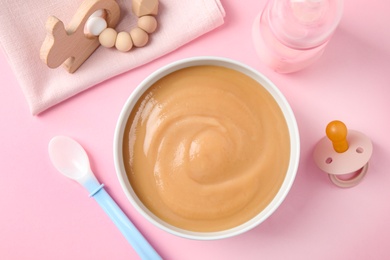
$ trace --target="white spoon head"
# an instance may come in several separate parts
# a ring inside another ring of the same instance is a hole
[[[86,175],[90,173],[90,166],[88,156],[83,148],[79,143],[72,139],[68,137],[62,136],[55,136],[49,143],[49,155],[53,165],[60,172],[67,177],[72,179],[78,181]]]

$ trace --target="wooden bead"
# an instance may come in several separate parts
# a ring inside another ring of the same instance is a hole
[[[157,0],[133,0],[132,3],[132,9],[134,14],[138,17],[144,16],[147,15],[157,15],[158,13],[158,7],[159,1]]]
[[[128,32],[123,31],[118,33],[116,39],[115,46],[119,51],[126,52],[130,50],[133,46],[132,38]]]
[[[115,46],[117,35],[117,31],[112,28],[106,28],[99,36],[99,41],[102,46],[109,48]]]
[[[151,16],[143,16],[138,19],[138,27],[142,29],[143,30],[148,33],[152,33],[156,30],[157,26],[157,21],[155,17]]]
[[[134,44],[134,46],[138,47],[142,47],[146,45],[149,39],[149,37],[147,33],[141,29],[137,27],[130,31],[130,34]]]

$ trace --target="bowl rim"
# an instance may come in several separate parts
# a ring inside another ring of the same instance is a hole
[[[236,236],[252,229],[266,220],[269,216],[273,214],[284,200],[289,192],[295,179],[298,168],[300,155],[300,140],[298,126],[293,112],[288,102],[280,90],[266,77],[256,70],[238,61],[228,58],[213,56],[198,56],[187,58],[172,62],[158,69],[145,78],[134,90],[127,99],[122,109],[118,118],[115,130],[113,147],[114,161],[116,173],[122,189],[128,199],[135,209],[146,219],[155,226],[167,232],[177,236],[195,240],[216,240]],[[212,232],[200,232],[190,231],[179,228],[167,223],[160,219],[144,206],[133,190],[127,178],[123,162],[122,150],[122,146],[124,131],[128,118],[134,106],[138,100],[147,89],[159,79],[177,70],[198,65],[214,65],[234,69],[249,76],[261,84],[273,97],[278,104],[283,113],[289,130],[290,138],[290,159],[287,172],[284,180],[278,192],[272,200],[261,212],[251,219],[244,223],[236,227],[227,230]]]

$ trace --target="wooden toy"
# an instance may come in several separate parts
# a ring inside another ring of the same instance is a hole
[[[89,17],[97,10],[105,10],[107,14],[106,18],[107,26],[110,27],[115,27],[119,21],[120,15],[120,10],[118,4],[113,0],[86,0],[80,6],[70,23],[65,29],[63,22],[54,16],[50,16],[46,23],[47,34],[41,48],[40,55],[42,60],[51,68],[56,68],[62,64],[63,64],[67,71],[71,73],[75,72],[100,45],[99,41],[97,37],[88,37],[84,32],[84,28]]]
[[[113,0],[86,0],[80,7],[66,29],[61,21],[52,15],[46,22],[47,35],[42,45],[40,53],[41,59],[51,68],[55,68],[63,64],[67,70],[71,73],[75,72],[96,49],[101,45],[105,47],[110,48],[115,46],[119,51],[126,52],[134,47],[143,47],[149,42],[149,34],[154,32],[157,27],[157,21],[154,16],[158,13],[159,0],[132,0],[132,11],[139,19],[136,27],[129,32],[116,32],[114,28],[119,20],[120,12],[118,4]]]
[[[343,188],[353,187],[361,181],[365,175],[368,169],[368,162],[372,154],[373,148],[372,144],[369,138],[360,132],[353,130],[348,130],[344,123],[336,120],[329,123],[326,128],[326,137],[322,138],[318,143],[313,154],[315,162],[319,168],[328,174],[331,181],[336,185]],[[350,176],[350,178],[341,178],[341,175]]]

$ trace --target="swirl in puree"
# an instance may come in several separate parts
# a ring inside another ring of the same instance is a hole
[[[281,186],[288,168],[290,153],[290,142],[288,128],[283,114],[275,100],[263,86],[244,74],[224,67],[214,66],[195,66],[176,71],[160,79],[149,88],[138,101],[132,111],[125,128],[123,152],[126,171],[131,185],[138,197],[147,208],[157,216],[171,225],[188,230],[204,232],[218,231],[234,227],[247,221],[261,212],[272,200]]]

